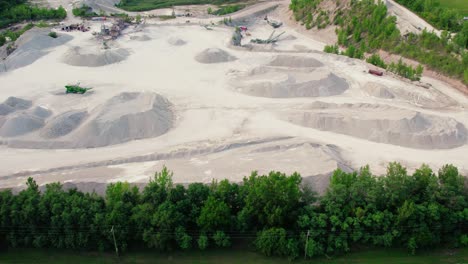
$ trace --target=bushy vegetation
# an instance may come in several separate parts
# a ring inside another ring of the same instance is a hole
[[[93,11],[92,8],[83,4],[82,6],[77,8],[73,8],[72,11],[73,15],[80,17],[94,17],[99,15]]]
[[[154,9],[165,8],[181,5],[209,4],[218,5],[240,2],[240,0],[121,0],[116,6],[123,9],[127,11],[146,11]]]
[[[387,68],[388,71],[395,73],[405,78],[409,79],[413,81],[419,81],[422,75],[423,70],[423,66],[419,65],[415,68],[402,62],[401,58],[397,63],[390,63]]]
[[[16,31],[7,30],[1,33],[0,34],[0,47],[3,46],[6,42],[6,38],[8,38],[12,41],[16,41],[23,33],[33,28],[35,24],[29,23],[21,29]]]
[[[338,45],[348,48],[344,54],[356,58],[363,58],[362,54],[375,52],[380,49],[412,59],[416,60],[429,68],[464,81],[468,84],[467,74],[468,62],[468,23],[460,24],[460,31],[453,37],[445,31],[439,36],[432,32],[424,31],[420,34],[409,33],[403,37],[396,26],[396,17],[388,16],[386,6],[380,1],[377,5],[371,0],[352,0],[350,6],[345,9],[339,9],[335,12],[334,23],[337,27]],[[311,15],[321,11],[316,9],[321,0],[292,0],[290,7],[293,11],[297,20],[306,23]]]
[[[47,35],[53,38],[57,38],[58,36],[56,32],[51,32]]]
[[[365,60],[369,63],[382,68],[386,69],[387,67],[387,66],[383,60],[382,60],[378,54],[374,54]]]
[[[324,48],[324,52],[329,53],[337,54],[341,53],[339,51],[339,47],[336,43],[335,45],[326,45]]]
[[[44,8],[28,5],[25,0],[0,0],[0,28],[3,28],[15,23],[21,22],[26,20],[33,21],[47,19],[55,19],[60,20],[66,18],[66,12],[64,8],[60,7],[56,9]]]
[[[238,4],[239,5],[232,5],[222,6],[217,10],[216,11],[212,11],[211,14],[220,16],[236,12],[246,7],[244,6],[246,5],[242,5]]]
[[[113,250],[114,238],[121,253],[133,247],[147,247],[158,251],[219,248],[239,244],[251,244],[257,251],[267,255],[285,256],[295,258],[304,254],[309,257],[324,255],[341,254],[363,246],[380,247],[405,247],[410,251],[441,246],[468,246],[468,193],[464,177],[459,174],[456,166],[446,165],[436,174],[425,165],[410,175],[399,163],[390,163],[386,175],[377,178],[366,166],[357,172],[348,173],[338,169],[332,175],[329,188],[323,196],[319,197],[303,184],[300,174],[285,175],[279,172],[272,172],[267,175],[259,175],[254,172],[239,185],[225,180],[208,185],[193,183],[186,187],[172,183],[172,173],[165,168],[154,177],[142,191],[122,181],[108,185],[104,198],[93,193],[83,193],[75,189],[64,190],[59,183],[47,184],[43,193],[32,178],[28,179],[26,189],[15,195],[10,191],[0,191],[0,244],[12,247],[27,247],[69,249]]]

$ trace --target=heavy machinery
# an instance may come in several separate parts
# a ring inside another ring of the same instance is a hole
[[[67,95],[69,93],[79,94],[83,94],[87,92],[87,91],[92,89],[93,88],[89,88],[81,87],[79,83],[75,85],[65,85]]]
[[[262,44],[267,44],[276,43],[281,35],[282,35],[286,32],[283,32],[279,34],[276,36],[274,36],[275,31],[273,31],[270,36],[266,39],[261,39],[255,38],[257,39],[251,39],[252,44],[253,43]]]
[[[282,26],[283,24],[283,23],[279,21],[271,20],[266,16],[265,16],[264,20],[266,20],[268,24],[274,28],[278,28]]]

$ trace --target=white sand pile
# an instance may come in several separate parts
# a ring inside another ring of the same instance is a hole
[[[79,47],[72,47],[63,55],[62,60],[66,64],[74,66],[97,67],[103,66],[111,64],[117,63],[126,59],[130,54],[128,50],[120,48],[118,49],[107,49],[89,50],[85,50]]]
[[[187,44],[185,43],[187,42],[182,39],[176,37],[172,37],[168,39],[168,43],[174,46],[181,46]]]
[[[408,147],[426,149],[445,149],[457,147],[465,144],[468,136],[466,128],[460,123],[453,119],[449,118],[428,115],[407,110],[389,107],[384,107],[361,104],[355,106],[345,105],[337,106],[333,104],[328,104],[328,108],[324,108],[325,102],[314,111],[310,111],[293,114],[288,116],[288,120],[293,123],[303,126],[348,135],[365,139],[376,142],[386,143]]]
[[[195,56],[195,60],[201,63],[209,64],[214,63],[220,63],[232,61],[236,60],[237,58],[231,55],[227,52],[223,50],[215,48],[208,48],[210,49],[206,49],[197,55]]]
[[[19,113],[17,114],[13,114],[7,117],[3,123],[0,128],[0,136],[7,137],[14,137],[22,135],[36,130],[40,128],[44,125],[44,120],[33,115],[25,113]]]
[[[38,59],[47,54],[51,48],[61,45],[71,40],[73,38],[70,35],[60,34],[59,33],[57,38],[53,38],[48,35],[50,31],[49,29],[33,28],[22,35],[16,40],[15,44],[17,48],[14,52],[7,57],[3,64],[5,65],[0,65],[0,71],[10,71],[22,67],[26,66],[34,62]]]
[[[75,133],[73,133],[73,147],[79,148],[88,147],[98,147],[122,143],[132,140],[159,136],[165,133],[171,128],[173,119],[173,114],[171,110],[171,103],[166,99],[158,94],[150,93],[122,93],[110,99],[106,104],[104,104],[98,112]]]
[[[395,97],[395,95],[391,92],[390,92],[386,86],[378,83],[373,82],[369,82],[365,84],[362,89],[368,93],[370,95],[374,97],[382,98],[387,99],[391,99]]]
[[[32,106],[32,102],[31,101],[20,98],[14,97],[8,97],[4,102],[0,104],[0,115],[5,115],[9,114],[18,110],[22,110],[30,108]]]
[[[341,94],[347,90],[349,86],[345,79],[339,77],[332,73],[330,73],[325,77],[318,80],[314,80],[303,82],[299,82],[293,77],[289,76],[287,80],[278,82],[257,82],[239,89],[242,92],[249,95],[261,97],[278,98],[308,97],[321,97],[332,96]]]
[[[45,138],[54,138],[61,137],[68,134],[80,125],[82,121],[86,118],[88,112],[84,111],[68,111],[55,117],[47,123],[47,125],[43,128],[41,132],[41,136]]]
[[[298,68],[319,67],[323,66],[323,63],[313,58],[307,57],[302,57],[286,55],[279,55],[274,57],[272,61],[268,64],[269,66],[284,67]]]

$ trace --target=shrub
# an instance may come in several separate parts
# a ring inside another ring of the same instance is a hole
[[[51,32],[47,35],[53,38],[57,38],[58,36],[56,32]]]
[[[324,49],[324,52],[328,53],[339,54],[339,48],[337,44],[333,45],[326,45]]]
[[[208,238],[205,234],[201,234],[199,238],[197,242],[198,242],[199,249],[204,250],[207,248],[209,243],[208,242]]]
[[[382,68],[386,69],[387,67],[387,65],[385,63],[378,54],[374,54],[368,58],[367,59],[366,61],[369,63]]]

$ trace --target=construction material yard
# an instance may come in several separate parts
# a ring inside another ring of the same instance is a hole
[[[376,173],[384,172],[388,162],[397,161],[412,169],[425,162],[435,169],[447,163],[454,163],[464,174],[468,172],[467,150],[468,98],[446,83],[424,76],[421,83],[407,81],[386,73],[381,76],[369,74],[370,65],[363,61],[321,52],[326,45],[285,22],[274,36],[282,33],[274,43],[251,43],[253,39],[271,39],[273,27],[264,19],[266,13],[272,21],[282,21],[288,1],[259,2],[231,15],[231,25],[244,26],[240,48],[231,44],[234,27],[225,25],[225,18],[179,17],[170,20],[146,19],[145,23],[120,30],[117,38],[104,40],[91,32],[101,32],[102,25],[113,21],[88,21],[90,32],[57,30],[58,38],[46,36],[51,30],[33,29],[20,36],[17,49],[0,64],[0,157],[0,186],[22,188],[26,176],[34,176],[39,185],[56,181],[95,186],[115,181],[147,182],[150,176],[165,165],[175,172],[174,182],[210,182],[214,179],[240,180],[254,169],[264,173],[274,169],[288,173],[298,171],[322,189],[326,187],[327,175],[336,168],[353,169],[369,164]],[[83,94],[64,93],[63,84],[76,83],[93,89]]]

